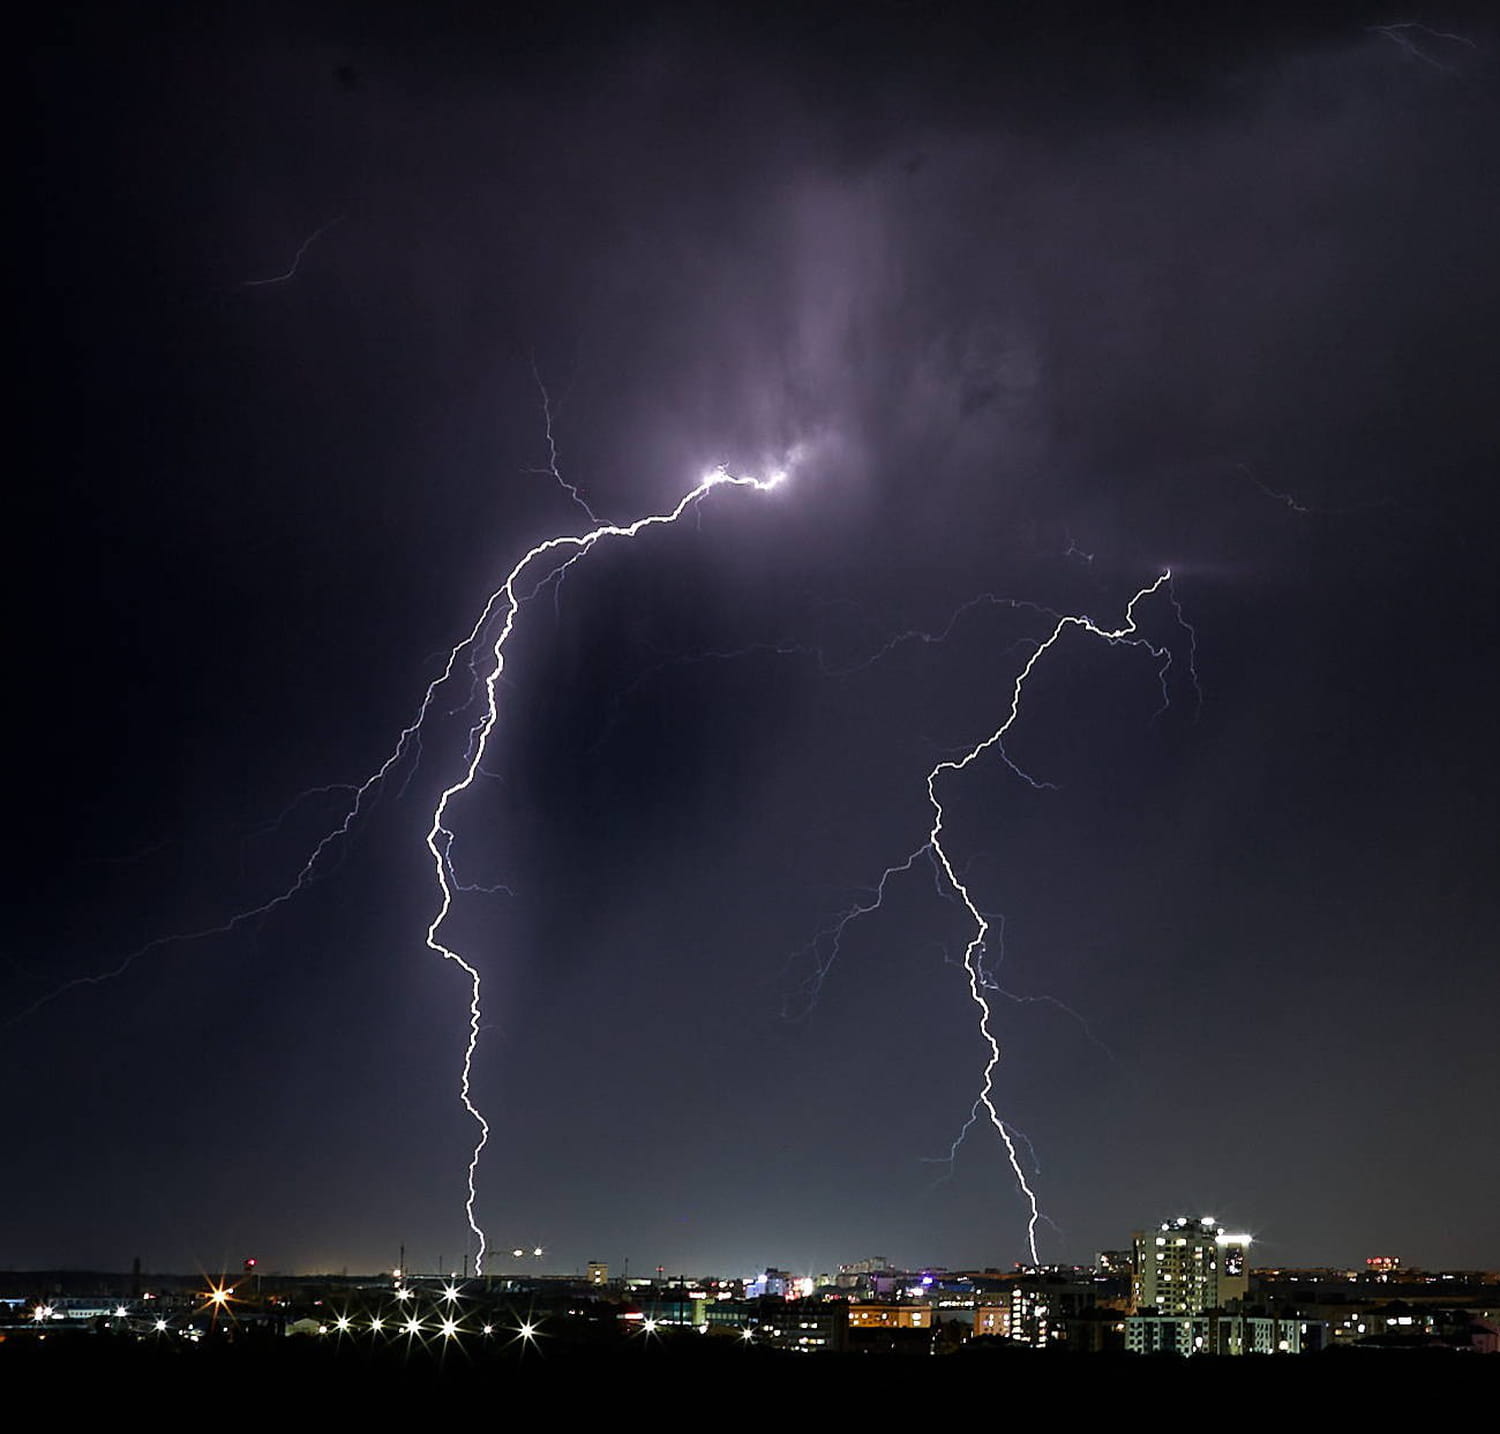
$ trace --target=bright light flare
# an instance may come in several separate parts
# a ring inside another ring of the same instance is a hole
[[[233,1320],[232,1306],[235,1298],[235,1287],[221,1278],[219,1282],[210,1284],[203,1296],[203,1302],[198,1309],[209,1313],[211,1327],[216,1329],[220,1316],[226,1314]]]
[[[699,490],[706,490],[726,483],[753,486],[763,491],[768,491],[784,484],[790,476],[790,469],[784,466],[771,468],[761,478],[733,474],[723,463],[705,471],[700,478]]]
[[[538,1349],[540,1345],[541,1326],[533,1319],[526,1319],[519,1323],[510,1333],[510,1344],[519,1344],[523,1354],[529,1349]]]

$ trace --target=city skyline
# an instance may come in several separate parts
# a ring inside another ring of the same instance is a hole
[[[1029,1262],[1030,1189],[1040,1263],[1078,1263],[1183,1210],[1212,1210],[1253,1236],[1255,1264],[1352,1263],[1391,1251],[1427,1269],[1496,1263],[1494,1077],[1494,669],[1497,223],[1493,27],[1388,25],[1356,10],[1195,20],[1186,7],[1131,26],[1084,6],[1074,27],[1014,10],[636,8],[595,24],[575,10],[509,27],[455,4],[418,18],[329,3],[243,21],[81,9],[37,23],[30,59],[27,541],[13,572],[24,678],[2,1010],[12,1077],[2,1266],[233,1266],[250,1253],[292,1269],[386,1268],[399,1249],[474,1262],[465,1178],[483,1117],[472,1217],[497,1252],[541,1246],[562,1267],[831,1268],[874,1251],[960,1269]],[[471,986],[435,941],[483,976],[465,1110]],[[525,556],[550,543],[578,560],[556,580]],[[499,674],[496,648],[508,577],[519,584]]]
[[[1495,1271],[1423,1272],[1381,1256],[1364,1269],[1248,1270],[1246,1237],[1207,1217],[1179,1217],[1135,1235],[1133,1251],[1103,1251],[1092,1265],[974,1271],[900,1269],[875,1256],[808,1279],[774,1266],[746,1279],[709,1274],[626,1277],[597,1262],[572,1275],[424,1276],[408,1270],[278,1277],[247,1262],[243,1274],[190,1276],[85,1272],[5,1273],[0,1280],[0,1332],[38,1346],[59,1332],[84,1359],[149,1358],[167,1348],[257,1346],[264,1355],[288,1335],[323,1342],[332,1356],[387,1351],[404,1358],[435,1347],[489,1358],[547,1349],[598,1360],[670,1339],[679,1356],[710,1355],[713,1347],[786,1353],[955,1355],[965,1351],[1048,1351],[1083,1356],[1324,1356],[1339,1349],[1400,1354],[1493,1353],[1500,1347]]]

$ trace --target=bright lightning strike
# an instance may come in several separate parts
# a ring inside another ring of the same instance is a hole
[[[1012,999],[1048,999],[1015,997],[998,986],[984,966],[985,941],[996,919],[979,908],[944,843],[946,812],[937,792],[940,779],[962,772],[992,750],[1016,774],[1037,790],[1053,787],[1030,776],[1005,752],[1004,739],[1019,718],[1023,691],[1039,662],[1070,628],[1077,628],[1108,643],[1142,647],[1155,658],[1164,707],[1168,704],[1168,676],[1173,653],[1137,634],[1136,609],[1143,600],[1165,589],[1177,624],[1188,635],[1188,677],[1201,699],[1196,670],[1196,635],[1172,589],[1170,569],[1133,595],[1126,607],[1124,621],[1118,628],[1103,628],[1087,616],[1048,614],[1056,620],[1049,634],[1036,645],[1014,680],[1009,708],[1001,724],[963,754],[940,761],[926,775],[926,788],[933,819],[925,842],[904,859],[887,867],[865,900],[856,901],[802,951],[813,956],[814,970],[805,991],[815,999],[837,956],[848,925],[882,907],[888,884],[895,876],[910,871],[924,853],[933,860],[942,893],[955,899],[967,912],[975,927],[959,964],[965,972],[970,998],[978,1011],[978,1031],[988,1052],[975,1102],[946,1159],[950,1166],[966,1136],[983,1113],[1000,1137],[1010,1168],[1028,1206],[1027,1241],[1033,1264],[1040,1263],[1036,1240],[1037,1225],[1045,1218],[1020,1158],[1018,1144],[1025,1144],[1036,1166],[1029,1140],[1001,1117],[994,1099],[995,1073],[1002,1051],[992,1027],[992,1012],[987,991]]]
[[[1002,1141],[1013,1175],[1028,1205],[1027,1241],[1033,1264],[1040,1263],[1035,1230],[1042,1217],[1038,1199],[1021,1164],[1013,1134],[994,1104],[994,1072],[1001,1058],[1001,1048],[991,1026],[992,1014],[980,961],[991,920],[980,910],[954,865],[943,842],[945,811],[936,791],[939,779],[947,774],[959,774],[992,748],[1003,751],[1003,738],[1018,719],[1023,689],[1042,656],[1052,648],[1070,627],[1077,627],[1112,644],[1123,643],[1144,647],[1162,662],[1162,674],[1171,654],[1137,636],[1135,606],[1170,582],[1169,569],[1132,597],[1126,608],[1124,622],[1118,629],[1103,629],[1086,616],[1063,616],[1023,666],[1014,683],[1009,711],[1001,725],[959,759],[942,760],[928,773],[926,786],[934,817],[927,841],[949,882],[975,923],[975,934],[966,946],[962,962],[967,978],[970,997],[979,1012],[978,1030],[989,1051],[977,1100]]]
[[[469,1032],[463,1055],[459,1084],[460,1103],[479,1130],[467,1167],[466,1219],[477,1244],[475,1272],[482,1275],[488,1240],[475,1215],[478,1168],[490,1135],[490,1126],[473,1099],[472,1072],[482,1019],[481,978],[477,968],[438,938],[452,907],[455,891],[447,854],[455,835],[446,824],[451,803],[470,788],[478,775],[499,716],[497,688],[505,668],[505,650],[525,595],[517,587],[531,568],[562,553],[567,559],[550,570],[545,582],[560,576],[605,538],[633,538],[649,528],[673,524],[717,486],[737,486],[766,491],[780,484],[787,475],[779,470],[764,478],[732,475],[722,464],[709,471],[668,513],[648,516],[625,525],[601,523],[582,536],[558,536],[534,545],[515,565],[491,598],[467,639],[451,651],[444,675],[452,671],[460,650],[479,637],[493,612],[504,609],[490,652],[491,661],[484,682],[485,707],[479,721],[470,729],[464,774],[443,790],[434,809],[426,839],[440,891],[439,906],[426,931],[426,944],[435,954],[457,966],[469,981]]]

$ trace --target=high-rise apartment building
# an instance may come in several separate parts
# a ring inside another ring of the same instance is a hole
[[[1136,1310],[1152,1308],[1164,1316],[1192,1315],[1226,1307],[1231,1300],[1242,1300],[1248,1291],[1248,1250],[1250,1235],[1228,1233],[1213,1217],[1179,1217],[1150,1232],[1134,1232],[1133,1304]]]

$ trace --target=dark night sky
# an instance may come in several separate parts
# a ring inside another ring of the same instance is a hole
[[[967,1116],[984,1059],[959,968],[969,933],[924,864],[852,927],[814,1003],[807,945],[929,826],[925,774],[1003,719],[1013,682],[1051,621],[1004,604],[968,609],[942,644],[910,641],[861,666],[903,631],[935,632],[980,593],[1086,614],[1110,625],[1166,564],[1196,635],[1200,703],[1163,602],[1142,606],[1151,639],[1174,644],[1170,708],[1141,652],[1073,636],[1039,663],[1007,746],[1035,791],[997,760],[978,762],[942,788],[964,881],[1004,923],[998,1104],[1035,1148],[1044,1257],[1080,1260],[1182,1210],[1206,1211],[1255,1233],[1267,1263],[1345,1262],[1379,1251],[1433,1267],[1500,1264],[1495,734],[1500,33],[1452,10],[1400,16],[1461,37],[1370,29],[1392,17],[1355,7],[60,7],[31,35],[18,234],[23,458],[12,477],[11,834],[0,1009],[7,1067],[0,1266],[214,1267],[256,1252],[268,1269],[458,1265],[470,1127],[455,1099],[467,989],[422,945],[438,894],[421,839],[473,715],[466,680],[446,691],[409,761],[317,869],[318,880],[229,936],[154,948],[115,981],[82,986],[152,938],[220,923],[290,884],[510,566],[538,539],[582,528],[547,459],[534,364],[551,395],[561,471],[599,513],[624,522],[669,508],[708,465],[749,473],[800,445],[791,482],[769,494],[720,491],[693,521],[603,547],[520,612],[485,779],[453,809],[459,876],[515,894],[463,895],[445,932],[484,972],[476,1094],[493,1125],[478,1214],[496,1247],[542,1244],[558,1270],[590,1260],[741,1273],[772,1263],[818,1272],[877,1252],[911,1264],[1006,1265],[1026,1254],[1024,1208],[991,1131],[942,1157]]]

